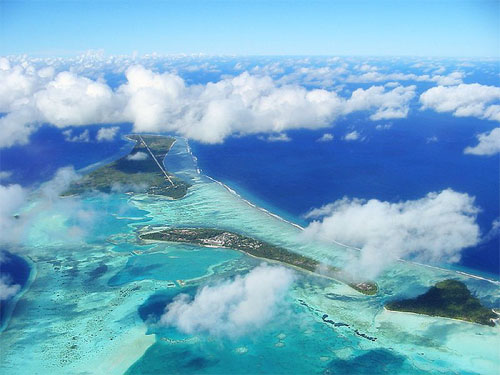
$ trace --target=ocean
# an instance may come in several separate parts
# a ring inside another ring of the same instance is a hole
[[[179,138],[165,159],[165,165],[175,174],[193,183],[186,197],[176,200],[142,194],[129,195],[117,192],[84,196],[75,201],[79,212],[93,213],[94,219],[81,240],[69,241],[63,236],[72,232],[71,210],[61,208],[67,198],[60,198],[60,204],[48,205],[35,199],[25,213],[32,218],[20,245],[36,265],[37,276],[18,303],[9,324],[0,337],[0,371],[11,374],[44,373],[62,374],[69,373],[143,374],[164,373],[227,374],[231,373],[308,374],[312,373],[397,374],[447,373],[451,368],[458,373],[494,374],[498,363],[498,328],[449,319],[385,311],[384,306],[388,301],[417,295],[438,281],[449,278],[461,279],[488,308],[498,306],[498,282],[469,276],[448,270],[428,267],[406,262],[397,262],[377,278],[379,293],[371,297],[357,292],[344,283],[295,270],[295,280],[270,319],[245,334],[213,335],[197,330],[190,332],[179,327],[157,324],[167,305],[181,294],[194,295],[208,285],[224,285],[253,271],[263,261],[229,249],[212,249],[173,243],[147,244],[137,241],[136,232],[144,226],[217,227],[252,236],[341,267],[355,250],[338,245],[303,240],[300,228],[254,206],[215,181],[199,173],[185,140]],[[114,146],[119,155],[125,144],[119,139]],[[211,317],[202,311],[192,323]],[[314,150],[315,138],[311,136],[309,150]],[[268,147],[286,147],[286,144],[264,144]],[[258,138],[251,137],[246,140],[257,145]],[[304,145],[297,139],[295,152]],[[194,153],[201,162],[202,156],[193,147]],[[217,319],[213,325],[226,323]],[[317,204],[311,197],[308,205]]]
[[[257,135],[244,137],[231,137],[221,144],[209,145],[191,142],[194,154],[198,157],[198,164],[204,173],[223,182],[250,200],[300,225],[308,225],[304,215],[310,210],[335,201],[344,197],[381,200],[391,202],[419,199],[429,193],[449,188],[474,196],[481,211],[476,218],[484,237],[490,232],[493,221],[499,217],[500,165],[498,156],[477,156],[463,154],[464,147],[476,144],[475,134],[490,130],[492,125],[484,121],[452,117],[423,111],[414,111],[410,119],[378,123],[374,123],[355,116],[342,121],[332,128],[314,131],[308,130],[291,131],[287,133],[291,140],[287,142],[270,142]],[[498,280],[500,272],[499,239],[497,235],[475,247],[465,249],[458,267],[468,267]],[[346,141],[341,138],[354,129],[360,133],[360,140]],[[332,142],[318,142],[319,137],[328,132],[335,136]],[[376,125],[388,125],[387,129],[377,130]]]
[[[316,130],[297,130],[288,132],[289,142],[268,142],[262,134],[228,138],[221,144],[209,145],[191,141],[190,145],[203,173],[224,183],[252,202],[302,226],[309,224],[304,216],[308,211],[344,197],[381,200],[391,202],[419,199],[428,193],[448,188],[474,196],[481,210],[477,218],[483,237],[487,236],[494,220],[500,217],[500,161],[498,155],[488,156],[465,155],[463,149],[476,143],[476,134],[491,130],[492,123],[471,118],[458,118],[414,108],[409,119],[373,123],[362,116],[352,116],[340,121],[332,128]],[[131,124],[124,124],[114,142],[66,142],[59,128],[43,126],[31,139],[30,144],[0,150],[1,169],[12,172],[12,176],[3,183],[18,183],[24,186],[34,186],[51,178],[59,167],[72,165],[78,170],[93,164],[109,161],[130,151],[130,143],[121,137],[133,131]],[[452,268],[470,268],[490,278],[500,279],[499,234],[463,251],[459,264],[440,264]],[[356,129],[361,137],[355,141],[344,141],[342,136]],[[74,129],[75,134],[88,129],[92,140],[98,130],[91,126]],[[325,133],[331,133],[335,138],[329,142],[316,141]],[[377,131],[377,124],[384,128]]]

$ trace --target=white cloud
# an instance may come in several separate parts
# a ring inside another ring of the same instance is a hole
[[[270,134],[269,136],[265,137],[258,137],[262,140],[264,140],[270,142],[290,142],[292,139],[285,133],[280,133],[278,134]]]
[[[68,189],[71,183],[81,177],[74,171],[73,167],[65,167],[59,169],[51,180],[46,182],[35,192],[37,199],[33,200],[35,204],[24,210],[20,216],[21,223],[25,228],[25,232],[24,237],[29,239],[36,238],[36,241],[47,242],[53,244],[57,243],[62,244],[69,243],[78,244],[83,242],[86,235],[92,228],[99,213],[87,207],[82,200],[76,197],[61,197],[60,195]]]
[[[349,113],[357,111],[365,111],[369,110],[374,112],[369,118],[374,121],[388,119],[406,118],[409,111],[409,102],[415,95],[416,86],[410,86],[406,87],[400,86],[396,87],[390,91],[386,91],[385,87],[381,86],[373,86],[365,90],[363,89],[358,89],[353,92],[351,98],[346,101],[345,107],[345,112]]]
[[[62,132],[63,136],[64,134],[65,141],[70,142],[89,142],[90,140],[89,132],[88,130],[84,130],[84,131],[77,135],[73,135],[73,129],[69,129]]]
[[[173,302],[166,306],[165,311],[161,318],[160,323],[169,326],[174,326],[179,330],[188,334],[197,333],[208,333],[212,335],[219,335],[236,336],[254,331],[269,322],[283,305],[285,296],[294,279],[293,271],[280,266],[270,266],[263,263],[243,277],[237,276],[234,280],[226,281],[217,285],[200,288],[193,300],[187,294],[181,294]]]
[[[72,182],[80,178],[80,177],[75,171],[73,167],[63,167],[58,169],[52,179],[46,182],[40,187],[40,191],[44,199],[49,201],[53,201],[57,200],[62,193],[67,190]]]
[[[0,301],[8,299],[14,296],[21,289],[20,285],[16,284],[11,284],[10,280],[5,276],[3,275],[1,276],[0,277]]]
[[[0,57],[0,113],[5,112],[3,113],[11,112],[27,104],[34,93],[43,87],[47,80],[46,77],[40,77],[32,66],[21,65],[11,66],[11,65],[8,59]]]
[[[482,155],[492,155],[500,153],[500,128],[496,128],[487,133],[482,133],[477,136],[479,143],[475,146],[471,146],[467,147],[464,151],[465,154]]]
[[[438,193],[433,192],[420,199],[395,203],[385,202],[377,200],[343,199],[311,211],[306,217],[311,218],[319,218],[308,225],[304,232],[306,236],[328,241],[332,240],[361,248],[359,255],[346,267],[355,277],[372,278],[393,262],[400,258],[410,258],[423,262],[444,262],[451,263],[459,261],[461,249],[475,245],[479,242],[480,234],[476,219],[479,210],[474,203],[474,197],[448,189]]]
[[[500,236],[500,217],[498,217],[492,221],[491,227],[487,234],[483,237],[481,242],[484,243],[489,241]]]
[[[117,97],[106,83],[98,81],[93,81],[87,78],[78,76],[69,72],[60,72],[45,88],[34,95],[35,105],[44,120],[49,123],[61,127],[117,122],[122,118],[119,109],[119,97]]]
[[[133,154],[129,154],[131,155],[127,156],[127,160],[131,160],[136,161],[146,160],[148,158],[148,154],[147,154],[143,152],[137,152]]]
[[[96,136],[96,140],[99,142],[108,141],[113,141],[115,138],[119,130],[119,127],[104,127],[99,129]]]
[[[320,87],[324,88],[331,87],[336,83],[334,82],[341,80],[341,76],[347,72],[346,65],[342,64],[340,66],[334,67],[329,66],[325,67],[302,67],[295,69],[292,73],[282,76],[279,80],[280,83],[288,84],[300,82],[300,84]]]
[[[432,137],[428,137],[426,140],[426,143],[434,143],[438,142],[438,137],[436,136],[430,136]]]
[[[376,130],[387,130],[391,128],[392,128],[392,123],[388,123],[384,124],[380,124],[376,125]]]
[[[27,191],[19,185],[9,185],[8,186],[0,185],[0,243],[10,243],[14,238],[18,238],[22,229],[19,220],[14,217],[25,202],[27,195]]]
[[[444,76],[438,74],[431,76],[427,74],[419,75],[412,73],[384,73],[376,71],[372,71],[359,75],[350,75],[346,78],[346,82],[355,83],[369,83],[393,81],[435,82],[439,85],[445,86],[452,85],[456,85],[461,83],[465,75],[464,72],[456,71]]]
[[[461,117],[467,117],[469,116],[496,121],[500,121],[500,87],[482,85],[475,83],[473,84],[462,84],[455,86],[448,87],[438,86],[430,89],[421,94],[420,101],[422,104],[422,109],[432,109],[438,112],[452,112],[454,116]]]
[[[376,71],[379,69],[376,67],[365,63],[360,66],[356,66],[355,68],[361,70],[359,71],[367,72],[372,71]]]
[[[329,142],[333,140],[334,138],[333,134],[329,133],[324,133],[318,140],[317,138],[317,142]]]
[[[181,100],[186,90],[185,84],[182,78],[174,74],[167,73],[157,74],[141,66],[135,66],[128,68],[126,73],[127,83],[121,86],[118,91],[128,98],[125,108],[126,117],[133,122],[136,130],[157,132],[171,119],[179,116],[182,111],[186,110]]]
[[[40,230],[38,225],[30,225],[34,219],[42,223],[51,221],[57,218],[65,218],[61,221],[72,225],[59,227],[50,225],[43,229],[43,235],[49,237],[52,242],[59,241],[64,242],[79,241],[84,234],[90,229],[95,217],[95,212],[84,208],[80,201],[71,197],[60,198],[60,196],[79,176],[72,167],[65,167],[59,169],[51,180],[44,183],[34,193],[38,199],[31,200],[34,204],[26,207],[31,192],[19,185],[0,185],[0,244],[17,244],[28,236],[28,232]]]
[[[33,201],[37,203],[33,206],[25,207],[28,200],[29,191],[19,185],[0,185],[0,228],[0,244],[16,244],[27,238],[30,231],[37,231],[39,226],[31,224],[33,220],[37,220],[41,223],[64,217],[66,223],[73,223],[68,227],[47,226],[43,231],[43,235],[48,237],[53,243],[57,241],[64,242],[79,241],[93,223],[94,213],[83,208],[80,202],[70,197],[62,198],[60,196],[78,176],[72,167],[66,167],[58,170],[55,175],[50,181],[46,182],[36,191],[38,199]]]
[[[190,138],[209,143],[218,143],[231,134],[279,133],[287,129],[306,127],[317,128],[326,126],[341,113],[341,101],[335,93],[322,90],[309,91],[299,86],[278,86],[268,77],[258,77],[245,73],[233,78],[229,78],[202,86],[193,86],[187,87],[179,77],[168,74],[156,74],[141,67],[132,67],[127,74],[129,83],[120,90],[130,96],[127,112],[134,122],[134,130],[146,132],[174,131]]]
[[[461,83],[465,75],[463,72],[455,71],[445,76],[439,75],[433,76],[431,80],[442,86],[457,85]]]
[[[0,118],[0,148],[6,147],[10,147],[17,144],[25,144],[29,142],[30,135],[38,128],[37,115],[31,107],[22,107],[21,109],[11,112]]]
[[[4,180],[8,179],[12,176],[12,172],[8,171],[0,171],[0,180]]]
[[[354,141],[359,139],[360,137],[360,133],[356,131],[352,131],[344,136],[343,139],[347,141]]]
[[[15,92],[16,100],[11,99],[8,91],[0,91],[0,100],[8,114],[0,119],[0,148],[28,142],[30,134],[44,122],[60,127],[133,122],[135,132],[172,132],[206,143],[217,143],[234,134],[281,133],[289,129],[304,128],[315,129],[329,126],[339,117],[358,111],[370,111],[372,120],[407,117],[409,102],[415,94],[415,86],[404,87],[399,86],[389,90],[381,86],[355,90],[349,98],[340,97],[336,92],[319,89],[310,90],[294,85],[281,85],[266,76],[256,76],[245,72],[236,77],[224,78],[217,82],[204,85],[187,85],[180,76],[170,73],[156,73],[141,66],[130,66],[125,74],[128,81],[113,91],[104,81],[91,79],[66,71],[53,76],[53,72],[39,70],[12,72],[18,68],[7,65],[5,75],[19,75],[15,82],[27,78],[26,89]]]

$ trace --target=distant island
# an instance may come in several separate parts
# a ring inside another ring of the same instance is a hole
[[[498,318],[498,315],[490,309],[482,306],[478,298],[474,297],[464,283],[453,279],[449,279],[437,283],[433,286],[425,293],[415,298],[390,302],[385,307],[390,311],[410,312],[434,316],[444,317],[462,320],[495,327],[495,323],[492,319]]]
[[[143,240],[156,241],[178,242],[194,244],[209,247],[217,247],[228,248],[238,250],[255,257],[279,262],[337,280],[344,282],[354,289],[366,295],[373,295],[377,293],[378,289],[376,284],[368,281],[360,282],[352,282],[339,268],[328,266],[326,267],[316,260],[290,251],[286,249],[260,240],[224,230],[219,229],[193,228],[169,228],[140,234],[139,238]]]
[[[166,171],[163,165],[163,159],[175,141],[172,137],[146,135],[127,135],[129,139],[136,141],[136,144],[129,154],[111,163],[96,169],[70,185],[69,189],[62,195],[72,195],[94,190],[108,193],[114,190],[120,190],[166,196],[177,200],[185,196],[190,185]]]

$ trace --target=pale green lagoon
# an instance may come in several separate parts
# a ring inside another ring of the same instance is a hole
[[[24,237],[21,254],[30,258],[36,267],[36,276],[30,287],[18,302],[9,325],[0,335],[0,374],[179,374],[183,373],[212,374],[456,374],[497,374],[500,367],[500,326],[492,327],[448,319],[384,311],[385,301],[419,294],[438,281],[448,278],[455,278],[465,282],[487,307],[500,307],[500,283],[447,270],[403,262],[395,265],[376,279],[380,290],[376,296],[366,296],[341,283],[297,271],[297,278],[287,296],[287,309],[258,331],[235,338],[227,338],[181,334],[172,328],[161,327],[144,317],[144,311],[154,311],[181,292],[192,293],[199,286],[247,272],[262,262],[236,251],[175,244],[143,244],[137,241],[136,230],[145,226],[161,226],[222,228],[258,238],[337,266],[342,266],[354,250],[340,245],[311,242],[302,238],[300,228],[252,205],[220,184],[198,173],[196,163],[184,139],[178,139],[165,161],[168,170],[193,183],[186,198],[178,200],[142,195],[98,195],[82,199],[80,208],[98,213],[87,234],[71,242],[63,235],[71,224],[57,205],[41,208],[36,200],[25,210],[37,212]],[[336,327],[322,320],[323,314],[328,314],[329,319],[349,325]],[[373,342],[357,332],[377,339]]]

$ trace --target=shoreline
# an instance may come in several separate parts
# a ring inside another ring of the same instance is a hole
[[[139,238],[147,244],[169,243],[180,244],[188,244],[192,246],[197,246],[205,248],[209,248],[229,250],[236,251],[238,252],[256,259],[280,265],[284,265],[288,267],[291,267],[299,271],[308,273],[314,276],[320,277],[324,277],[338,282],[344,284],[343,282],[327,275],[316,273],[313,271],[298,267],[298,266],[271,259],[256,256],[252,254],[245,252],[244,250],[236,249],[229,247],[220,246],[204,244],[194,244],[187,242],[165,241],[154,240],[144,239],[139,236]],[[151,233],[152,232],[147,232],[143,234]]]
[[[128,331],[123,333],[120,339],[115,340],[113,345],[102,352],[94,359],[98,364],[92,373],[98,374],[121,375],[125,373],[134,363],[138,361],[151,346],[155,344],[156,338],[154,334],[146,335],[147,327],[143,324],[132,328]]]
[[[10,305],[7,312],[6,312],[4,324],[0,326],[0,334],[8,328],[11,320],[12,315],[20,299],[28,292],[36,278],[38,274],[38,272],[36,264],[31,257],[27,255],[25,256],[15,254],[18,256],[22,257],[28,264],[30,268],[30,274],[24,286],[19,293],[16,294],[10,302]]]
[[[362,288],[358,287],[359,283],[351,282],[348,280],[318,272],[318,267],[314,270],[307,269],[294,264],[279,260],[258,256],[244,250],[226,246],[218,245],[192,243],[183,241],[167,240],[162,240],[146,239],[142,237],[144,235],[160,232],[165,229],[169,230],[169,227],[155,227],[157,229],[138,234],[140,240],[147,244],[160,243],[188,244],[205,248],[212,248],[236,251],[255,259],[292,268],[300,272],[304,272],[312,276],[325,278],[348,286],[352,289],[361,294],[370,296],[378,294],[379,289],[377,284],[373,282],[367,282],[374,285],[376,289],[375,293],[364,292]]]
[[[498,326],[492,327],[487,325],[474,322],[460,319],[442,316],[434,315],[423,314],[412,312],[403,311],[399,311],[387,309],[385,305],[384,304],[383,309],[384,311],[389,313],[410,314],[416,316],[428,318],[443,319],[448,319],[456,322],[465,323],[481,326],[495,328],[499,329],[498,328]],[[500,319],[500,317],[496,319],[493,320],[497,320]],[[491,309],[492,311],[495,309]]]
[[[230,187],[222,182],[210,176],[203,174],[206,177],[212,181],[220,185],[230,193],[241,199],[243,201],[250,206],[274,218],[291,225],[304,232],[305,228],[270,211],[253,203],[247,199]],[[415,265],[427,267],[438,270],[447,272],[456,273],[468,277],[492,283],[496,285],[500,285],[500,281],[462,271],[449,269],[437,266],[429,265],[413,261],[398,258],[398,261]],[[336,241],[337,240],[328,239],[328,241],[345,248],[358,251],[362,251],[362,249]],[[193,154],[192,153],[187,138],[182,138],[185,139],[188,151],[197,165]],[[198,167],[197,169],[198,174],[202,174]]]

